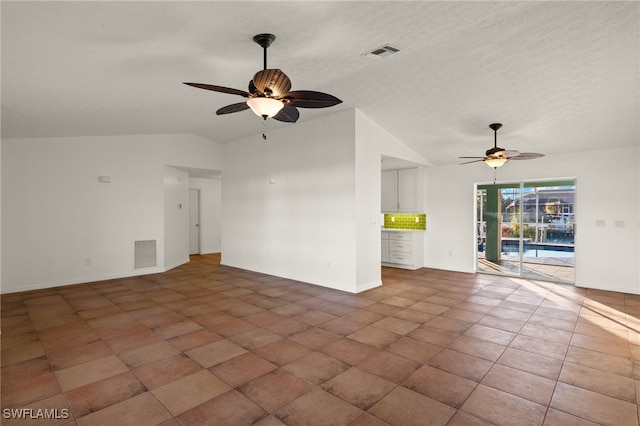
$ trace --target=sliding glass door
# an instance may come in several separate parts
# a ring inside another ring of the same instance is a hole
[[[526,182],[485,185],[477,185],[477,271],[482,272],[561,282],[574,282],[575,188],[575,181],[571,180],[556,181]]]

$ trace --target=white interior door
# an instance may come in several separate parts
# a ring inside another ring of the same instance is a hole
[[[189,254],[200,254],[200,245],[199,208],[199,190],[195,189],[189,189],[189,231],[190,247]]]

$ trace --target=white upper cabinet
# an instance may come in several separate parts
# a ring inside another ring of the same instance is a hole
[[[417,212],[421,211],[419,203],[420,199],[419,186],[419,177],[418,168],[412,169],[404,169],[398,170],[398,188],[397,192],[398,204],[398,211],[403,212]]]
[[[382,172],[381,199],[381,212],[412,212],[416,213],[422,211],[421,200],[421,189],[420,172],[419,168],[409,168],[411,169],[388,170]]]
[[[382,171],[381,194],[381,211],[386,212],[397,211],[397,183],[398,185],[397,176],[397,170],[390,170],[386,171]]]

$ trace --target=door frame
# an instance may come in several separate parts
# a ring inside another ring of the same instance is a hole
[[[519,274],[510,274],[498,272],[484,271],[478,271],[478,249],[477,232],[479,220],[478,216],[477,197],[479,187],[486,186],[499,186],[518,185],[520,189],[521,194],[519,202],[520,209],[519,218],[519,223],[522,224],[524,215],[523,206],[524,193],[523,191],[525,186],[537,183],[542,183],[565,182],[569,181],[573,182],[574,190],[574,205],[573,203],[574,219],[576,214],[578,201],[575,195],[578,185],[578,181],[576,177],[563,177],[559,178],[549,178],[512,180],[496,182],[484,182],[474,183],[473,202],[474,233],[473,237],[474,251],[474,264],[473,269],[475,273],[483,273],[502,276],[506,276],[526,279],[535,279],[530,276],[523,275],[523,265],[524,261],[523,248],[523,232],[524,226],[519,227]],[[578,239],[577,226],[574,221],[574,248],[573,279],[570,281],[558,279],[559,280],[546,280],[549,281],[575,285],[576,279],[576,274],[575,249]],[[537,280],[542,280],[539,278],[534,278]]]
[[[189,251],[189,255],[201,254],[201,246],[200,207],[200,189],[194,188],[189,188]],[[191,198],[192,190],[196,195],[195,200],[196,216],[196,225],[195,227],[197,239],[196,248],[196,252],[192,252],[193,243],[192,239],[191,226],[191,208],[192,210]]]

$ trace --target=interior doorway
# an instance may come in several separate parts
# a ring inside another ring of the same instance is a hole
[[[575,277],[575,180],[555,180],[551,181],[521,182],[481,185],[476,186],[477,271],[481,272],[560,282],[574,283]]]
[[[189,189],[189,255],[200,254],[200,204],[199,206],[200,198],[200,191],[197,189]]]

